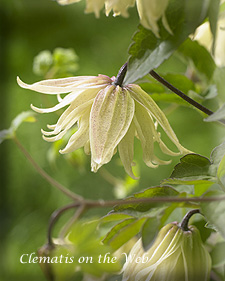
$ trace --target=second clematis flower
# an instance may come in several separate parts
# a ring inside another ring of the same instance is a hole
[[[134,6],[136,1],[136,3],[141,25],[150,30],[154,33],[156,37],[160,37],[159,30],[158,22],[160,18],[162,18],[162,22],[165,28],[169,33],[173,34],[168,23],[165,15],[169,0],[86,0],[86,7],[85,12],[90,13],[94,12],[97,18],[100,16],[100,12],[105,5],[105,14],[108,16],[112,10],[114,16],[122,15],[124,17],[128,17],[127,9]],[[74,3],[80,2],[82,0],[57,0],[58,3],[62,5],[68,5]]]
[[[91,163],[92,171],[96,172],[103,165],[110,162],[118,147],[120,158],[126,171],[132,178],[136,178],[132,170],[134,154],[134,136],[140,140],[143,151],[143,159],[146,165],[153,168],[171,162],[160,160],[154,153],[154,142],[158,143],[163,153],[173,156],[189,153],[179,142],[165,115],[149,95],[136,84],[130,84],[123,86],[115,85],[116,78],[103,75],[96,76],[83,76],[59,79],[52,79],[41,81],[30,85],[23,83],[18,77],[18,83],[21,87],[39,92],[45,94],[56,95],[58,99],[58,103],[52,108],[38,108],[32,105],[31,106],[33,110],[39,113],[51,113],[67,106],[67,108],[62,114],[55,125],[50,125],[46,126],[52,131],[46,131],[42,130],[43,137],[46,141],[53,142],[60,139],[75,125],[77,125],[77,130],[70,138],[65,148],[59,151],[61,153],[68,153],[83,147],[86,154],[91,154]],[[162,140],[156,124],[160,125],[167,135],[177,148],[179,152],[174,152],[169,149]],[[67,94],[62,99],[61,94]]]

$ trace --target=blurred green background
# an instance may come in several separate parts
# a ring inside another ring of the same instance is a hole
[[[0,60],[1,78],[0,88],[1,100],[0,104],[1,130],[9,127],[11,122],[20,112],[29,110],[31,103],[38,107],[43,101],[40,94],[22,89],[17,85],[16,78],[17,74],[24,82],[31,83],[44,79],[33,74],[33,59],[40,52],[44,50],[53,51],[56,47],[73,48],[79,57],[79,68],[75,75],[90,75],[105,74],[110,76],[116,75],[119,69],[128,58],[127,50],[138,24],[138,17],[135,9],[129,9],[130,17],[126,19],[121,17],[105,16],[102,12],[99,20],[92,14],[84,15],[85,1],[66,7],[59,6],[55,1],[47,0],[1,0],[0,7]],[[21,254],[34,252],[46,242],[46,232],[49,218],[53,210],[71,201],[40,177],[12,141],[5,141],[0,145],[1,161],[1,193],[0,198],[1,202],[0,225],[1,234],[0,241],[0,281],[27,280],[46,280],[37,264],[21,264],[19,261]],[[87,198],[98,199],[111,199],[126,193],[142,190],[150,186],[159,184],[162,179],[169,177],[174,165],[179,162],[179,157],[173,159],[173,164],[166,166],[162,166],[155,170],[148,168],[142,161],[142,153],[139,143],[135,148],[135,159],[138,164],[137,171],[141,178],[137,183],[130,181],[126,176],[117,155],[113,158],[112,162],[104,167],[96,174],[90,172],[90,159],[84,155],[82,151],[76,153],[69,158],[59,155],[54,165],[48,162],[49,155],[52,145],[42,140],[40,128],[46,129],[46,123],[53,124],[58,118],[57,114],[48,115],[38,115],[36,123],[23,123],[17,133],[18,138],[41,167],[62,184]],[[190,108],[181,107],[171,113],[168,117],[181,143],[186,147],[195,152],[209,157],[212,148],[221,143],[223,139],[222,130],[218,125],[202,122],[202,115]],[[163,66],[161,72],[178,72],[183,73],[185,69],[172,60]],[[105,214],[108,210],[103,209],[92,213]],[[62,219],[61,224],[69,217],[70,213]],[[124,182],[127,186],[127,191],[121,186]],[[208,104],[213,110],[216,104]],[[57,100],[53,99],[49,100],[54,104]]]

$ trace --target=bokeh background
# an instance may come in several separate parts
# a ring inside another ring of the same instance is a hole
[[[128,58],[127,50],[138,24],[138,16],[135,8],[129,10],[130,17],[126,19],[110,15],[108,19],[102,12],[99,20],[92,14],[84,15],[85,1],[65,7],[59,6],[55,1],[47,0],[0,0],[0,93],[1,97],[0,110],[1,130],[9,127],[11,122],[20,112],[29,110],[31,103],[39,107],[43,102],[42,95],[22,89],[16,84],[16,75],[29,84],[42,79],[33,73],[33,59],[39,53],[44,50],[52,51],[58,47],[74,49],[79,58],[79,67],[75,75],[90,75],[105,74],[111,76],[116,75],[119,69]],[[1,204],[0,221],[0,281],[27,280],[39,281],[45,279],[37,264],[22,264],[18,261],[23,253],[33,253],[46,242],[46,232],[49,218],[52,211],[71,201],[39,176],[11,139],[3,142],[0,147],[0,171],[1,179],[0,200]],[[42,140],[40,129],[56,121],[58,117],[55,113],[48,115],[38,115],[36,123],[23,123],[17,133],[17,137],[39,165],[62,184],[86,198],[97,199],[109,199],[118,198],[160,183],[162,179],[169,177],[175,164],[179,162],[179,157],[173,159],[172,165],[162,166],[154,170],[146,167],[142,160],[142,154],[140,146],[136,141],[135,152],[135,159],[138,164],[135,171],[140,176],[140,180],[136,182],[132,181],[125,173],[117,154],[113,160],[96,174],[90,172],[90,158],[79,151],[68,157],[56,154],[57,147]],[[180,141],[184,146],[197,153],[209,157],[211,150],[223,140],[222,128],[215,124],[202,122],[203,116],[191,108],[179,107],[167,116]],[[175,59],[170,59],[160,67],[161,73],[185,73],[187,67]],[[108,209],[90,211],[87,215],[106,214]],[[71,213],[61,219],[58,228],[70,217]],[[212,109],[216,109],[216,104],[212,102],[207,105]],[[50,161],[52,153],[55,161]],[[169,105],[161,104],[164,109]],[[54,104],[54,98],[49,101]]]

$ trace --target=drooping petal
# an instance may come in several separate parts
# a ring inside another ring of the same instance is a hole
[[[64,97],[58,104],[51,108],[38,108],[32,105],[31,104],[31,108],[35,111],[39,113],[48,113],[56,111],[64,107],[69,104],[72,104],[74,108],[94,98],[97,94],[101,88],[96,89],[91,88],[89,89],[76,89],[72,92]]]
[[[59,152],[63,154],[71,152],[76,150],[84,146],[87,142],[89,138],[89,119],[90,111],[86,111],[85,114],[83,114],[79,122],[78,129],[70,138],[65,148],[59,151]]]
[[[157,157],[154,154],[154,147],[155,137],[158,133],[156,132],[154,123],[152,119],[148,113],[143,106],[142,106],[136,102],[135,103],[135,112],[134,121],[137,132],[138,138],[140,139],[143,151],[143,159],[147,166],[154,168],[158,167],[158,165],[165,165],[170,163],[170,161],[165,161],[161,160]]]
[[[127,90],[122,90],[122,88],[118,86],[108,86],[97,95],[93,104],[90,117],[90,141],[92,157],[92,170],[97,171],[103,164],[108,163],[111,159],[113,155],[115,149],[118,144],[122,139],[130,126],[134,113],[134,102]]]
[[[97,83],[99,85],[103,85],[111,83],[111,79],[109,77],[102,75],[98,75],[100,76],[85,76],[71,77],[59,79],[51,79],[45,80],[31,84],[30,85],[25,83],[21,81],[19,77],[17,77],[17,81],[19,85],[23,88],[33,90],[41,93],[48,94],[56,94],[72,92],[73,91],[77,88],[88,87],[89,89],[91,85],[95,87],[96,87]]]
[[[133,7],[135,3],[135,0],[122,0],[124,1],[118,0],[106,0],[105,3],[105,11],[106,15],[108,16],[112,9],[113,11],[113,15],[116,16],[121,15],[125,17],[128,17],[129,15],[127,11],[127,10],[129,7]]]
[[[63,126],[65,126],[66,122],[72,118],[78,113],[85,108],[88,104],[93,102],[94,97],[97,95],[98,91],[99,90],[91,89],[86,89],[88,90],[77,92],[72,99],[72,102],[70,99],[70,105],[64,112],[60,117],[57,123],[53,128],[55,130],[55,134],[62,129]],[[43,109],[42,108],[41,113],[48,111],[46,110],[53,110],[53,108],[51,109]],[[73,95],[74,94],[70,94],[66,96]]]
[[[82,0],[57,0],[57,2],[61,5],[66,5],[79,2]]]
[[[90,13],[94,12],[96,17],[99,18],[100,14],[100,12],[104,6],[104,2],[106,1],[102,0],[86,0],[86,7],[85,11],[86,13]]]
[[[42,129],[42,134],[46,135],[44,136],[49,136],[59,134],[55,140],[55,137],[49,138],[44,137],[45,140],[50,141],[54,141],[60,139],[61,139],[64,134],[61,132],[65,132],[66,133],[80,118],[84,112],[85,111],[89,111],[90,113],[90,109],[93,102],[93,100],[91,100],[81,105],[73,110],[67,115],[65,117],[63,121],[59,126],[57,122],[55,129],[51,132],[47,132],[43,130]],[[60,119],[58,122],[61,121]],[[58,136],[60,135],[61,137]]]
[[[78,93],[77,91],[75,95],[75,93],[72,93],[63,98],[61,102],[50,108],[40,108],[36,107],[31,104],[31,108],[35,111],[39,113],[50,113],[58,110],[68,105],[72,102],[74,98]],[[83,92],[81,91],[79,91],[79,94]]]
[[[138,12],[139,14],[141,24],[146,28],[152,30],[153,33],[158,37],[159,37],[159,32],[158,21],[163,15],[163,22],[164,26],[167,30],[167,31],[171,33],[171,30],[168,24],[164,15],[165,12],[168,5],[169,0],[136,0]]]
[[[127,87],[133,98],[139,103],[146,108],[150,115],[152,115],[160,125],[173,143],[174,143],[182,155],[183,154],[191,153],[191,152],[182,146],[179,142],[165,115],[150,96],[137,85],[133,84],[131,84],[127,86]]]
[[[138,179],[139,178],[135,177],[132,170],[134,153],[134,142],[135,130],[135,126],[133,122],[131,122],[131,124],[127,132],[121,141],[118,146],[118,149],[121,161],[122,161],[124,168],[128,175],[134,179]]]

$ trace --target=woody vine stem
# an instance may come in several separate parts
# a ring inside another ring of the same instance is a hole
[[[99,208],[112,207],[116,205],[126,205],[128,201],[124,200],[107,200],[109,201],[101,200],[90,200],[86,199],[79,195],[71,191],[58,182],[45,172],[36,162],[15,136],[14,141],[17,146],[36,170],[45,180],[62,192],[67,196],[74,201],[74,202],[59,209],[54,212],[51,217],[49,222],[47,238],[48,238],[48,245],[52,247],[54,246],[52,239],[52,234],[54,226],[59,217],[66,211],[72,209],[76,209],[73,221],[77,220],[87,209],[94,208]],[[129,199],[129,204],[155,202],[153,203],[178,202],[185,202],[190,203],[193,207],[193,203],[206,202],[220,201],[225,200],[225,196],[221,196],[219,197],[194,197],[190,198],[172,197],[159,197],[147,198]],[[186,101],[203,112],[208,115],[212,115],[213,112],[195,101],[176,88],[164,79],[153,70],[148,73],[154,78],[169,89]],[[122,86],[127,70],[127,62],[121,68],[113,84],[116,85]],[[184,217],[183,225],[184,229],[186,226],[186,222]],[[220,120],[221,123],[225,124],[225,120]],[[187,217],[187,221],[190,219]],[[196,210],[193,211],[196,213]]]

